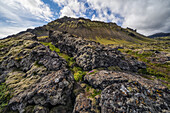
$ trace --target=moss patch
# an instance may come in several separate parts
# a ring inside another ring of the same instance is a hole
[[[101,90],[92,88],[92,87],[86,84],[86,86],[85,91],[88,96],[92,98],[94,98],[96,96],[101,94]]]
[[[1,83],[3,84],[0,84],[0,111],[1,113],[3,109],[7,106],[9,101],[12,97],[10,93],[10,90],[5,83]]]
[[[81,81],[82,81],[83,76],[86,75],[86,72],[82,71],[78,71],[74,73],[74,77],[75,81],[78,81],[76,82]]]
[[[8,76],[5,83],[7,84],[10,89],[14,89],[13,94],[14,96],[25,90],[31,86],[33,84],[37,82],[40,78],[38,75],[33,75],[35,76],[31,75],[35,73],[33,73],[31,70],[27,72],[27,73],[29,75],[25,76],[27,74],[22,72],[20,71],[13,71],[15,72],[8,73]],[[30,71],[32,72],[30,73],[29,73]]]

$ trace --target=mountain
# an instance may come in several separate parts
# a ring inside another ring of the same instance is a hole
[[[91,21],[90,19],[80,18],[76,18],[66,17],[65,15],[65,17],[55,20],[51,22],[46,25],[32,29],[28,29],[27,31],[32,33],[36,35],[37,36],[48,36],[48,31],[51,30],[53,31],[56,30],[63,32],[67,32],[75,36],[84,38],[90,40],[99,42],[103,44],[113,44],[136,43],[141,43],[154,41],[141,34],[137,33],[137,31],[130,28],[127,28],[125,29],[119,26],[115,23],[107,23],[99,21]]]
[[[121,28],[114,23],[93,22],[89,20],[80,18],[79,19],[64,17],[64,18],[56,20],[44,26],[33,29],[29,29],[12,36],[8,36],[0,41],[0,113],[86,113],[105,113],[140,112],[156,113],[161,112],[168,113],[170,108],[170,92],[167,86],[169,85],[169,77],[166,72],[168,68],[169,63],[167,62],[169,57],[165,56],[167,53],[161,53],[159,47],[157,51],[153,50],[146,50],[142,47],[142,51],[136,51],[135,46],[126,47],[128,44],[126,46],[113,48],[113,47],[99,43],[96,38],[83,37],[87,28],[86,24],[80,25],[82,26],[73,27],[77,34],[70,34],[71,30],[71,26],[66,30],[60,26],[50,25],[49,24],[56,22],[62,23],[65,28],[71,25],[69,22],[74,22],[82,20],[90,22],[90,25],[94,23],[99,23],[93,27],[95,28],[89,27],[92,31],[96,32],[86,36],[100,36],[95,30],[99,31],[106,29],[106,30],[102,32],[101,39],[114,40],[112,39],[119,40],[113,37],[108,38],[111,31],[112,31],[115,36],[119,34],[121,40],[125,39],[125,41],[133,43],[127,37],[137,39],[132,36],[127,34],[131,32],[136,36],[139,35],[138,39],[144,37],[129,28],[127,33],[124,33],[123,27],[121,31],[113,30],[106,32],[109,28],[106,28],[106,25],[117,26],[114,28]],[[152,69],[153,62],[147,59],[153,60],[155,62],[161,62],[161,64],[154,64],[154,66],[160,66],[159,69],[164,70],[163,74]],[[150,45],[147,44],[142,41],[145,44],[137,44],[137,50],[140,50],[139,46],[145,45],[148,47],[158,46],[155,42]],[[163,50],[169,50],[168,42],[164,43],[160,42],[158,45],[164,45],[165,49]],[[130,53],[137,56],[131,56],[124,53]],[[154,56],[154,60],[153,59],[149,56]],[[78,32],[82,37],[78,36]],[[145,62],[141,61],[143,58]],[[102,25],[100,29],[99,25]],[[107,37],[103,34],[105,33]],[[161,59],[157,57],[158,55]]]
[[[170,35],[170,33],[158,33],[154,34],[147,37],[151,38],[164,37],[169,37]]]

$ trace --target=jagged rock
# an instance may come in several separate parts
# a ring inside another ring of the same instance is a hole
[[[139,84],[138,82],[132,82],[128,83],[124,83],[114,84],[107,87],[102,91],[101,96],[100,104],[102,113],[114,113],[112,112],[120,113],[124,112],[131,113],[146,112],[156,113],[160,112],[163,113],[168,113],[170,109],[169,103],[170,101],[169,99],[170,97],[169,93],[170,94],[169,90],[149,89],[147,89]]]
[[[71,56],[74,56],[74,60],[75,59],[77,64],[85,70],[90,70],[95,68],[104,67],[114,66],[118,66],[123,70],[137,71],[138,69],[143,68],[147,68],[142,65],[141,67],[141,62],[135,61],[132,64],[130,61],[126,60],[123,59],[125,59],[123,55],[116,49],[108,47],[101,45],[100,44],[93,41],[89,41],[74,37],[73,36],[68,34],[69,33],[63,34],[64,33],[57,31],[55,31],[49,34],[51,35],[49,36],[54,43],[57,43],[57,45],[60,49],[61,51],[66,53]]]
[[[98,103],[97,100],[99,98],[87,98],[89,97],[85,94],[81,93],[77,96],[76,101],[74,107],[73,113],[100,113],[99,101]]]
[[[4,112],[37,113],[81,113],[86,112],[95,113],[126,112],[169,112],[170,93],[158,80],[156,84],[155,81],[148,80],[139,75],[129,72],[117,72],[104,70],[86,74],[80,83],[79,81],[76,86],[73,75],[68,68],[67,62],[54,51],[52,51],[47,47],[38,42],[36,36],[28,32],[24,32],[13,37],[3,40],[0,44],[3,44],[0,53],[0,84],[5,82],[8,89],[12,96],[6,109]],[[83,70],[90,70],[94,68],[107,67],[107,68],[117,66],[123,70],[132,71],[136,71],[141,68],[146,68],[145,64],[142,63],[133,58],[125,58],[123,54],[115,48],[111,48],[92,41],[88,41],[81,38],[78,38],[65,32],[64,33],[55,31],[55,32],[50,31],[50,37],[48,41],[52,39],[52,44],[60,48],[61,52],[64,52],[71,56],[73,56],[76,61],[77,65],[83,68]],[[91,89],[89,92],[86,90]]]
[[[114,74],[113,72],[109,71],[102,70],[104,71],[100,71],[93,74],[88,74],[84,76],[84,80],[88,82],[88,84],[89,84],[95,88],[103,89],[107,87],[109,85],[116,83],[128,82],[128,79],[127,78],[123,78],[125,77],[121,75],[123,74]]]
[[[72,108],[73,110],[72,105],[73,107],[72,103],[68,103],[71,105],[66,106],[60,105],[52,108],[49,113],[72,113]]]
[[[103,89],[112,84],[123,83],[125,83],[129,81],[136,81],[143,85],[143,86],[148,87],[154,87],[163,89],[165,88],[167,88],[160,83],[162,82],[159,82],[157,83],[142,77],[142,76],[132,73],[128,72],[124,73],[126,72],[118,72],[112,71],[103,70],[99,71],[96,72],[92,71],[91,71],[84,76],[84,81],[91,85],[92,87],[96,88]]]
[[[74,80],[73,76],[69,70],[66,67],[67,64],[65,60],[59,56],[56,52],[50,50],[49,48],[34,40],[35,36],[29,33],[25,33],[15,38],[17,39],[14,43],[11,39],[8,43],[11,47],[2,58],[3,59],[0,64],[1,74],[2,74],[0,77],[2,78],[0,82],[5,82],[8,86],[10,88],[14,90],[12,93],[13,97],[11,98],[8,106],[11,110],[18,111],[21,113],[25,112],[25,108],[26,108],[30,105],[34,106],[33,112],[40,113],[49,113],[49,107],[54,108],[52,107],[59,108],[55,105],[60,105],[64,107],[66,111],[72,111],[72,98],[71,98]],[[67,108],[64,106],[69,106]],[[23,44],[18,43],[22,42]]]
[[[45,107],[37,105],[36,105],[33,110],[34,113],[49,113],[49,109]]]
[[[20,112],[29,104],[41,105],[46,106],[54,106],[59,104],[62,105],[66,105],[68,100],[70,97],[74,81],[73,77],[70,72],[66,69],[65,69],[54,72],[43,77],[39,82],[34,84],[29,88],[21,93],[15,96],[11,99],[9,104],[13,110],[19,110]]]

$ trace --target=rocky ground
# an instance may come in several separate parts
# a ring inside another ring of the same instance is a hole
[[[169,89],[158,81],[149,80],[136,73],[141,69],[145,69],[147,67],[144,63],[133,58],[126,58],[118,49],[105,46],[92,41],[88,41],[78,37],[75,37],[65,32],[51,31],[50,30],[49,37],[40,38],[29,32],[23,33],[19,35],[9,38],[0,41],[0,90],[1,88],[0,97],[0,112],[5,113],[79,113],[121,113],[125,112],[130,113],[162,113],[162,112],[166,113],[170,112],[170,93]]]

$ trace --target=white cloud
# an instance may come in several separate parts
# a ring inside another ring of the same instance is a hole
[[[20,31],[22,31],[27,29],[27,27],[0,27],[1,31],[0,29],[0,37],[5,37],[8,35],[6,34],[11,35],[18,33]]]
[[[0,0],[1,5],[0,8],[0,13],[5,14],[1,16],[3,16],[9,18],[7,19],[17,18],[15,19],[19,20],[19,18],[25,17],[30,18],[27,16],[31,16],[36,18],[37,19],[42,19],[46,21],[51,21],[51,19],[53,16],[53,15],[48,5],[44,4],[41,0],[7,0],[9,1],[5,0]],[[10,14],[8,17],[9,12]],[[10,17],[11,16],[13,17]]]
[[[59,10],[58,14],[53,13],[50,9],[50,6],[46,4],[40,0],[0,0],[0,22],[0,29],[8,28],[7,29],[9,34],[15,33],[14,32],[14,30],[10,30],[10,28],[12,29],[16,27],[21,28],[25,28],[42,25],[49,21],[53,20],[55,16],[53,15],[58,15],[58,17],[68,16],[73,17],[91,17],[92,20],[96,20],[108,22],[115,22],[119,24],[119,26],[121,22],[123,28],[124,27],[130,27],[134,29],[136,29],[141,33],[147,35],[152,34],[158,32],[169,32],[170,30],[170,0],[103,0],[51,0],[56,3],[57,3],[61,10]],[[3,33],[3,36],[8,35],[6,31],[0,31],[1,38]],[[90,7],[87,7],[87,3],[88,5]],[[93,10],[92,12],[87,12],[90,11]],[[58,8],[57,6],[56,9]]]
[[[78,16],[85,16],[86,7],[83,7],[84,3],[88,3],[89,7],[90,8],[96,11],[96,14],[93,14],[92,19],[93,20],[97,20],[109,22],[108,21],[119,23],[122,23],[122,27],[131,27],[138,30],[138,32],[142,33],[146,35],[158,32],[169,32],[170,30],[170,0],[103,0],[75,0],[52,0],[57,3],[62,9],[60,12],[60,17],[65,16],[77,17]],[[108,9],[110,12],[110,14],[108,14]]]
[[[61,9],[59,15],[60,13],[60,17],[66,16],[73,17],[86,17],[86,15],[84,13],[86,12],[86,8],[84,4],[84,2],[78,2],[78,0],[52,0],[59,5],[59,6],[63,8]]]
[[[118,21],[122,21],[122,26],[125,27],[130,27],[138,29],[139,32],[144,34],[146,35],[158,32],[169,32],[170,30],[170,0],[118,0],[104,0],[106,1],[100,0],[87,0],[87,1],[90,5],[90,7],[96,10],[97,10],[98,16],[92,16],[98,19],[98,20],[102,20],[107,21],[105,20],[110,20],[117,23]],[[111,15],[109,15],[104,12],[107,8],[111,11]],[[117,18],[115,14],[118,14],[124,18],[123,20],[118,18]]]
[[[43,25],[44,23],[52,20],[53,18],[53,12],[51,11],[49,6],[40,0],[0,0],[0,21],[2,21],[0,25],[0,30],[1,28],[0,34],[0,38],[1,38],[10,34],[13,34],[17,31],[25,30],[25,28],[37,26]],[[6,28],[6,32],[5,30]]]

